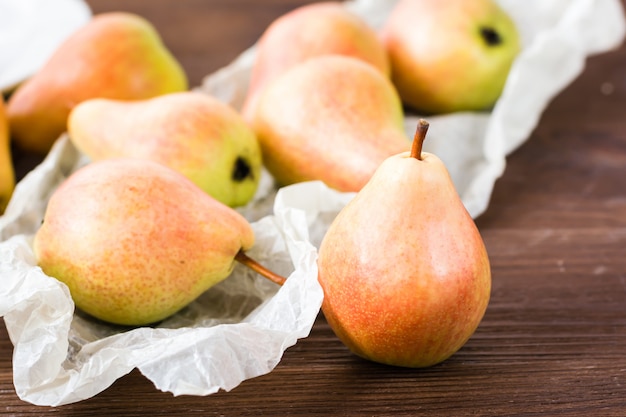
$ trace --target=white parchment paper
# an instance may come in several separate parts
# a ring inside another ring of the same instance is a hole
[[[299,184],[276,190],[267,172],[252,204],[240,210],[252,223],[258,241],[249,254],[277,272],[289,277],[286,284],[280,288],[239,265],[230,277],[204,294],[189,307],[155,327],[123,328],[99,323],[75,311],[66,286],[44,275],[36,265],[31,240],[41,221],[50,194],[71,172],[88,162],[63,135],[45,160],[19,183],[5,215],[0,218],[0,313],[4,318],[14,348],[13,369],[15,388],[21,399],[38,405],[61,405],[92,397],[136,367],[160,389],[178,395],[205,395],[234,388],[243,381],[271,371],[277,365],[286,349],[308,334],[319,311],[323,295],[317,281],[316,248],[336,213],[352,198],[351,194],[334,192],[318,182]],[[622,43],[625,27],[620,0],[499,0],[515,20],[523,36],[524,48],[513,67],[501,98],[491,112],[454,114],[429,118],[431,125],[425,149],[439,155],[446,163],[464,203],[474,218],[486,209],[495,181],[505,169],[506,156],[527,139],[550,100],[583,71],[587,56],[608,50]],[[207,77],[199,88],[238,108],[244,99],[255,49],[251,47],[228,66]],[[379,27],[395,0],[353,0],[345,4],[375,27]],[[406,115],[406,134],[412,137],[418,115]]]

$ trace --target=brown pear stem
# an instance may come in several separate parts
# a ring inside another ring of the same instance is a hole
[[[283,286],[287,279],[283,277],[266,268],[253,259],[248,256],[242,249],[235,255],[235,260],[246,266],[264,277],[277,284]]]
[[[429,123],[423,119],[419,119],[413,141],[410,156],[419,160],[422,160],[421,154],[424,140],[429,127]]]

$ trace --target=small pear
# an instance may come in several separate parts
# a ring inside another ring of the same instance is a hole
[[[260,97],[252,125],[260,142],[264,161],[268,170],[280,184],[284,185],[311,180],[321,180],[330,187],[340,191],[358,191],[369,179],[381,162],[389,156],[410,149],[410,142],[404,133],[402,104],[390,80],[374,67],[355,58],[338,55],[325,55],[310,59],[293,67],[269,84]]]
[[[459,197],[444,165],[435,155],[420,151],[428,124],[422,120],[412,151],[390,157],[382,164],[368,183],[337,215],[322,240],[318,256],[319,280],[324,292],[323,313],[339,339],[356,354],[374,362],[405,367],[427,367],[441,362],[459,350],[475,331],[485,313],[490,296],[491,280],[489,259],[481,236]]]
[[[258,186],[262,167],[261,152],[256,136],[240,115],[231,107],[206,94],[194,92],[178,92],[143,100],[90,99],[78,104],[71,112],[68,119],[68,132],[71,140],[77,148],[94,160],[116,157],[130,157],[152,159],[184,174],[206,192],[221,202],[232,207],[244,205],[252,199]]]
[[[4,98],[0,96],[0,215],[3,214],[12,195],[15,185],[15,176],[11,152],[9,129],[5,111]]]
[[[391,62],[393,80],[405,104],[423,113],[447,113],[457,111],[481,111],[491,108],[502,93],[511,65],[521,49],[520,37],[514,22],[494,0],[401,0],[394,7],[380,32]]]
[[[121,158],[91,163],[76,171],[55,190],[49,201],[42,224],[34,238],[34,250],[37,262],[44,273],[66,284],[77,307],[90,315],[108,322],[124,325],[142,325],[160,321],[186,306],[207,289],[229,276],[237,259],[248,259],[243,252],[254,245],[254,233],[249,223],[236,211],[212,198],[183,175],[157,162],[139,159]]]
[[[20,148],[30,152],[46,153],[55,141],[65,130],[69,112],[77,104],[87,99],[99,97],[121,99],[143,99],[167,93],[186,90],[188,86],[186,75],[178,62],[166,48],[152,25],[142,17],[126,12],[111,12],[98,15],[67,38],[38,72],[18,87],[9,100],[7,109],[13,139]]]
[[[281,16],[269,25],[259,40],[252,69],[248,94],[241,113],[247,120],[251,120],[259,93],[270,82],[289,68],[312,57],[329,54],[337,54],[354,57],[369,63],[389,77],[390,71],[389,61],[385,50],[375,30],[360,17],[347,9],[342,3],[330,1],[301,6]]]

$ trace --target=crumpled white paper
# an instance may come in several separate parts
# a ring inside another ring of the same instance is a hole
[[[14,347],[13,366],[15,389],[22,400],[41,405],[59,405],[79,401],[98,394],[121,376],[137,368],[160,389],[178,395],[205,395],[234,388],[242,381],[271,371],[279,362],[286,349],[308,334],[319,311],[323,295],[317,281],[316,250],[329,223],[353,195],[330,190],[319,182],[303,183],[276,190],[267,172],[252,204],[239,210],[251,221],[258,241],[248,254],[289,279],[281,288],[238,265],[232,276],[205,293],[186,309],[155,327],[129,329],[98,323],[76,311],[65,285],[48,277],[36,266],[31,245],[32,237],[40,224],[50,194],[69,174],[88,161],[78,153],[65,136],[58,141],[46,159],[19,183],[4,216],[0,217],[0,309]],[[527,139],[549,101],[583,70],[587,56],[616,47],[624,38],[625,24],[620,0],[531,0],[527,1],[499,0],[520,27],[525,48],[515,62],[500,100],[491,112],[454,114],[429,118],[431,126],[424,149],[439,155],[446,163],[464,203],[474,218],[486,209],[495,180],[504,172],[506,156]],[[228,66],[207,77],[200,88],[239,109],[244,98],[255,49],[251,47]],[[364,18],[378,28],[395,1],[375,0],[355,0],[345,4]],[[406,115],[406,134],[412,136],[419,115]]]

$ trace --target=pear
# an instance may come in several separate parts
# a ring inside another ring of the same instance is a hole
[[[74,172],[54,191],[48,203],[42,225],[35,234],[33,246],[36,259],[44,273],[66,284],[77,307],[92,316],[110,323],[135,326],[157,322],[182,309],[207,289],[228,277],[237,259],[246,263],[248,259],[244,252],[254,245],[254,233],[248,221],[234,210],[209,196],[182,174],[154,161],[128,158],[117,158],[91,163]]]
[[[255,59],[252,68],[248,93],[242,111],[245,118],[251,120],[258,95],[265,85],[291,67],[312,57],[328,54],[337,54],[355,57],[369,63],[389,77],[390,71],[389,61],[385,50],[375,30],[366,23],[362,18],[348,10],[344,5],[338,2],[322,2],[301,6],[281,16],[269,25],[257,43]]]
[[[9,129],[5,111],[4,98],[0,96],[0,215],[3,214],[12,195],[15,184],[15,175],[11,153]]]
[[[77,105],[71,112],[68,119],[68,132],[71,140],[77,148],[94,160],[116,157],[147,158],[161,163],[184,174],[206,192],[223,203],[232,207],[244,205],[252,199],[258,186],[262,167],[261,152],[255,134],[240,115],[231,107],[206,94],[194,92],[178,92],[141,100],[89,99]]]
[[[446,113],[458,111],[479,111],[491,108],[502,93],[511,65],[521,49],[520,38],[514,22],[494,0],[400,0],[390,13],[381,31],[381,36],[391,62],[393,80],[405,104],[423,113]]]
[[[178,62],[166,48],[152,25],[142,17],[124,11],[99,14],[68,37],[56,50],[40,70],[18,87],[9,100],[7,109],[13,140],[23,150],[39,153],[46,153],[54,142],[65,130],[69,112],[75,105],[87,99],[99,97],[121,99],[143,99],[172,92],[183,91],[188,88],[186,75]]]
[[[318,278],[324,292],[323,312],[328,322],[340,340],[357,355],[375,362],[402,367],[427,367],[441,362],[459,350],[475,331],[485,313],[490,296],[491,280],[489,259],[481,236],[459,197],[444,165],[435,155],[420,151],[428,123],[421,120],[412,151],[392,156],[383,162],[369,182],[336,216],[323,238],[318,255]]]
[[[260,97],[252,125],[260,142],[265,166],[279,184],[286,185],[305,181],[320,180],[330,187],[340,191],[358,191],[368,180],[382,161],[392,155],[410,149],[410,142],[404,133],[402,103],[390,80],[372,66],[355,58],[338,55],[324,55],[310,59],[291,68],[267,86]]]

